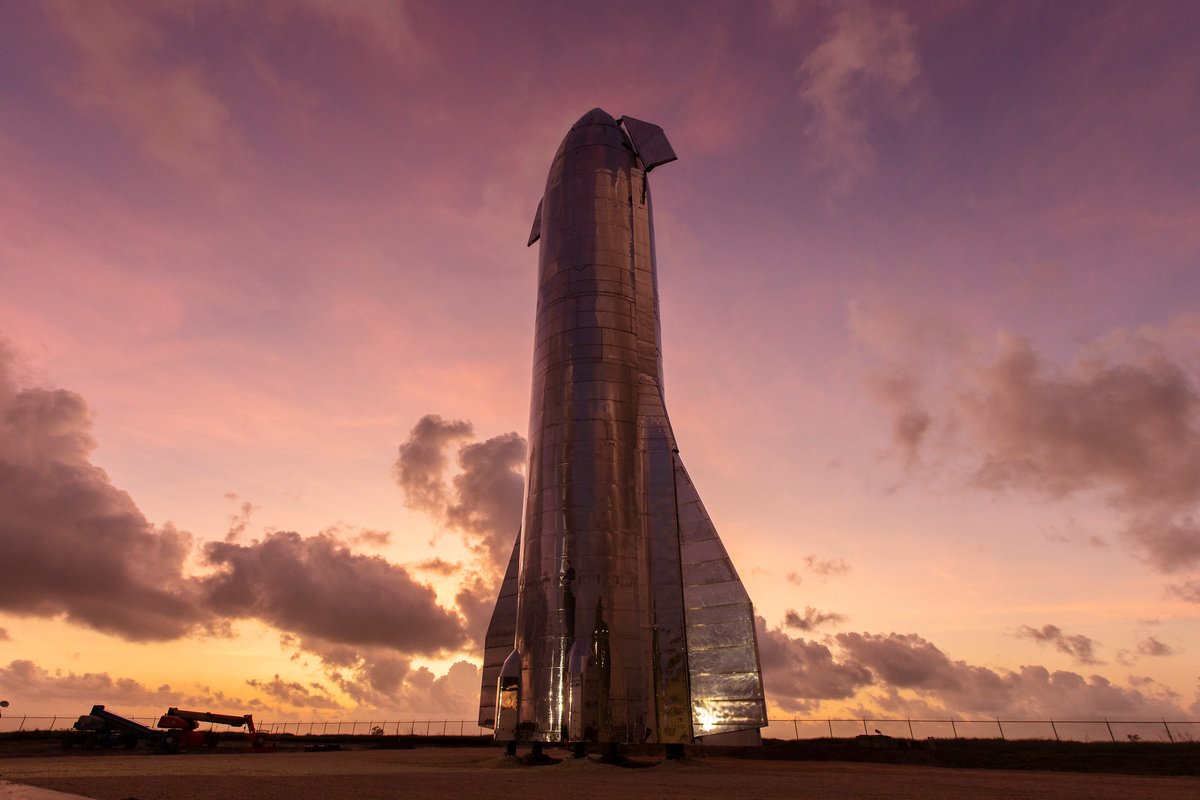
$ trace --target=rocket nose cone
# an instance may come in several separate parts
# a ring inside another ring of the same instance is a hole
[[[616,126],[617,124],[614,118],[601,108],[593,108],[579,119],[571,128],[575,128],[587,125],[607,125]]]

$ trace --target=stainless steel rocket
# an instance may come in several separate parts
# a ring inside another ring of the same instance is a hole
[[[524,518],[486,636],[479,724],[494,728],[497,740],[544,742],[755,743],[767,723],[752,604],[681,461],[664,403],[659,307],[648,171],[677,158],[660,127],[627,117],[616,120],[597,107],[574,123],[555,155],[528,242],[541,242]]]

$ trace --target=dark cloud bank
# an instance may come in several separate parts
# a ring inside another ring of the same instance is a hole
[[[147,521],[129,496],[112,485],[105,472],[89,462],[95,443],[90,433],[91,419],[83,397],[67,390],[18,389],[12,376],[9,354],[0,348],[0,510],[0,548],[5,566],[0,588],[0,608],[20,614],[43,616],[65,615],[70,621],[135,641],[174,639],[211,621],[192,582],[183,577],[184,562],[192,547],[191,537],[169,526],[155,527]]]
[[[1087,675],[1032,665],[1013,670],[987,668],[956,660],[917,634],[841,633],[818,642],[789,636],[780,628],[770,628],[760,616],[758,623],[759,644],[765,683],[773,700],[789,713],[804,714],[815,712],[822,700],[848,701],[857,696],[863,713],[947,719],[950,715],[1006,716],[1010,718],[1043,719],[1048,717],[1090,719],[1105,716],[1128,719],[1182,714],[1179,694],[1147,678],[1131,678],[1129,686],[1120,686],[1099,675]]]
[[[185,561],[194,549],[191,536],[168,525],[156,527],[146,520],[129,495],[113,486],[105,472],[89,461],[94,444],[87,407],[81,396],[65,390],[17,389],[0,363],[0,527],[0,542],[6,567],[0,587],[0,608],[16,613],[40,616],[64,615],[71,621],[134,641],[167,640],[200,631],[215,631],[228,619],[256,618],[282,628],[336,642],[390,646],[407,652],[429,654],[456,649],[467,641],[459,616],[438,606],[432,589],[413,580],[406,570],[381,558],[357,555],[330,533],[307,538],[288,532],[271,533],[249,545],[226,541],[205,543],[197,555],[213,572],[204,578],[185,575]]]

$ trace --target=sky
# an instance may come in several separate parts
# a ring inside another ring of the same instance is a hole
[[[0,685],[12,714],[81,714],[93,703],[148,716],[175,704],[280,719],[473,719],[478,696],[480,642],[521,510],[538,254],[524,245],[554,151],[572,123],[593,106],[662,125],[680,159],[653,172],[667,404],[686,465],[755,603],[770,716],[1200,719],[1200,49],[1200,9],[1192,2],[613,2],[601,4],[295,0],[49,1],[0,4]]]

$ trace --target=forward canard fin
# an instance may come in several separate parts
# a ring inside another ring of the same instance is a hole
[[[678,159],[661,126],[626,116],[620,119],[642,161],[647,172],[658,166]]]

